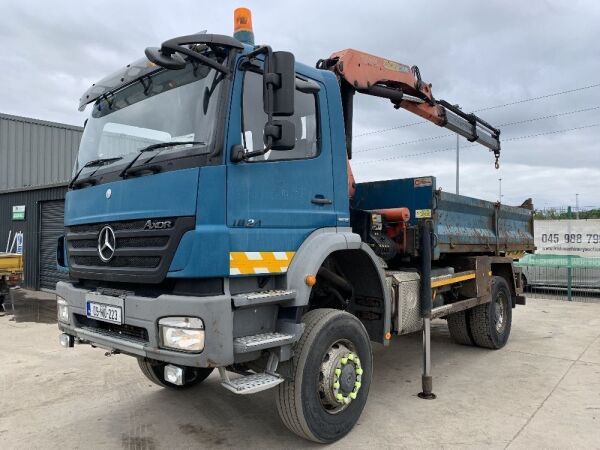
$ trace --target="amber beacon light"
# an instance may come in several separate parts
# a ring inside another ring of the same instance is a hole
[[[235,9],[234,14],[234,37],[241,42],[251,45],[254,45],[254,35],[252,25],[252,16],[251,11],[247,8],[242,8]]]

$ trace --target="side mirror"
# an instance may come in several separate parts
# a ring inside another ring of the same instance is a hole
[[[247,61],[251,62],[258,54],[264,54],[263,85],[263,108],[268,117],[267,122],[264,127],[263,132],[265,147],[259,150],[249,151],[241,145],[235,145],[231,151],[231,161],[237,163],[258,156],[263,155],[270,150],[281,151],[292,150],[296,143],[295,123],[280,118],[284,116],[292,116],[294,112],[294,102],[296,86],[295,61],[294,55],[289,52],[273,52],[269,46],[263,46],[246,55]]]
[[[266,57],[265,68],[263,78],[263,92],[264,110],[266,114],[271,115],[290,116],[294,114],[295,74],[295,58],[292,52],[277,51],[272,53]]]
[[[264,137],[266,145],[271,149],[277,151],[288,150],[292,150],[295,146],[296,141],[295,136],[295,125],[291,122],[287,120],[273,120],[267,123],[264,128]]]

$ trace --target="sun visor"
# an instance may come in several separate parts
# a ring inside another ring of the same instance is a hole
[[[87,104],[95,101],[107,93],[113,91],[130,83],[144,76],[164,69],[148,60],[146,57],[139,59],[97,82],[93,84],[81,97],[79,103],[79,110],[83,111]]]

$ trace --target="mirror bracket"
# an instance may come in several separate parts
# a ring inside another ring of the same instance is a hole
[[[203,44],[208,46],[215,45],[221,45],[225,47],[243,50],[243,45],[235,39],[228,36],[214,35],[210,35],[202,33],[177,37],[168,40],[162,43],[160,48],[152,47],[148,47],[145,51],[146,57],[152,62],[162,67],[173,70],[179,70],[184,68],[186,65],[185,55],[191,60],[197,61],[227,75],[229,71],[228,67],[213,60],[194,50],[190,47],[197,44]]]
[[[285,151],[295,149],[295,126],[292,122],[285,120],[274,120],[266,123],[264,128],[265,144],[265,148],[254,151],[248,151],[243,145],[239,144],[232,147],[230,157],[231,161],[235,163],[245,161],[251,158],[263,155],[271,150],[278,151]]]
[[[251,158],[264,155],[266,153],[271,150],[270,146],[266,146],[265,148],[255,151],[248,151],[243,145],[239,144],[232,147],[231,154],[230,158],[232,162],[237,163],[244,161],[246,161]]]
[[[264,76],[264,81],[266,85],[270,85],[271,86],[275,89],[279,88],[281,85],[281,77],[279,74],[273,73],[266,73]]]

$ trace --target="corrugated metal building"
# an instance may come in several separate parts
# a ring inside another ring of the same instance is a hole
[[[83,129],[75,126],[4,114],[0,114],[0,251],[5,251],[7,246],[11,246],[16,232],[23,231],[24,241],[23,249],[25,272],[24,287],[35,289],[52,289],[57,280],[65,276],[56,270],[55,255],[57,237],[62,233],[65,195],[72,171]],[[19,212],[24,206],[24,215],[12,212],[15,206]]]

